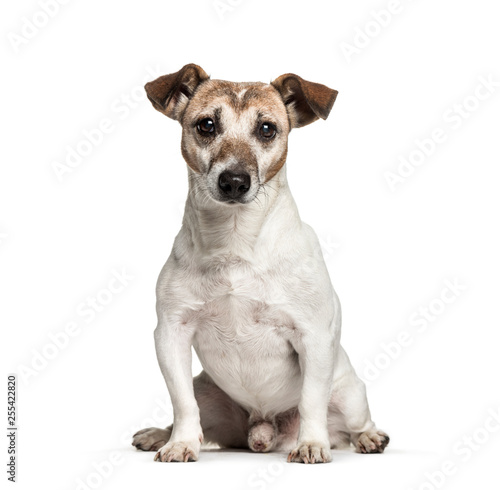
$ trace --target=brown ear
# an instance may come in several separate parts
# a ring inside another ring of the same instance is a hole
[[[292,128],[298,128],[304,126],[313,122],[319,118],[326,119],[330,112],[338,93],[324,85],[308,81],[303,79],[297,75],[288,73],[280,76],[271,83],[280,93],[287,110]]]
[[[180,120],[190,98],[194,93],[199,84],[203,81],[210,78],[201,67],[195,64],[187,64],[182,69],[175,73],[162,76],[153,81],[146,84],[145,89],[148,97],[155,109],[175,120]]]

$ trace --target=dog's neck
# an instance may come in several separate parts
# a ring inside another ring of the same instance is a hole
[[[270,249],[270,240],[277,239],[277,233],[267,233],[263,237],[263,231],[272,223],[275,229],[274,223],[278,221],[280,226],[292,227],[300,221],[297,210],[287,183],[285,165],[273,178],[270,182],[263,185],[256,198],[251,203],[231,205],[216,202],[206,194],[205,190],[199,185],[199,181],[191,171],[189,175],[189,190],[183,222],[183,227],[190,237],[191,246],[195,248],[198,257],[213,258],[222,256],[226,257],[230,256],[250,260],[263,240],[267,241],[265,248]]]

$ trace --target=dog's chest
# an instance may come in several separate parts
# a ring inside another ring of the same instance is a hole
[[[295,403],[289,400],[292,385],[301,377],[297,357],[290,341],[294,333],[293,319],[280,299],[279,287],[275,287],[263,278],[259,278],[235,268],[211,279],[206,285],[206,294],[204,303],[197,310],[192,319],[196,324],[194,346],[204,368],[217,384],[234,399],[246,407],[261,410],[279,411],[282,407],[274,405]]]

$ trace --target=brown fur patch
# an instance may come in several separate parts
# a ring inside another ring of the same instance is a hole
[[[246,169],[250,173],[264,175],[264,183],[271,180],[285,164],[287,156],[287,135],[293,127],[301,127],[319,118],[327,119],[338,92],[323,85],[307,81],[296,75],[288,73],[277,78],[270,84],[259,82],[234,82],[222,80],[212,80],[199,65],[190,64],[175,73],[163,76],[145,85],[147,93],[154,107],[168,116],[179,121],[183,127],[181,151],[188,166],[196,173],[210,172],[211,166],[234,159],[235,166]],[[215,133],[210,136],[201,134],[196,128],[202,118],[212,118],[215,123]],[[264,121],[276,126],[277,136],[266,140],[259,131]],[[241,130],[242,134],[236,134],[233,125]],[[228,118],[228,110],[235,114]],[[243,120],[245,127],[239,125]]]
[[[206,73],[200,66],[193,64],[187,64],[178,72],[162,76],[153,81],[146,84],[145,89],[148,97],[155,109],[176,120],[180,119],[189,99],[193,94],[201,82],[210,79]]]
[[[297,75],[289,73],[280,76],[271,83],[281,95],[290,117],[292,127],[301,127],[311,123],[319,118],[326,119],[330,112],[337,96],[338,92],[324,85],[308,81],[303,79]]]
[[[198,165],[195,158],[190,154],[186,143],[184,139],[182,139],[181,144],[181,152],[184,159],[189,167],[197,173],[201,173],[201,170]]]
[[[247,142],[238,138],[228,138],[223,141],[217,154],[213,159],[213,163],[222,162],[226,161],[230,157],[234,158],[238,163],[238,165],[247,169],[257,171],[258,163],[254,153]]]
[[[205,108],[218,100],[224,102],[239,114],[252,107],[267,109],[269,113],[285,114],[283,103],[278,92],[272,86],[259,82],[231,82],[220,80],[210,80],[201,85],[198,90],[195,96],[191,101],[186,112],[191,115],[199,113]],[[246,92],[240,98],[238,94],[243,90]]]
[[[290,128],[287,113],[280,95],[275,88],[270,85],[259,82],[230,82],[222,80],[208,80],[199,86],[184,112],[181,123],[184,129],[183,134],[182,153],[189,167],[198,172],[202,172],[197,161],[199,152],[198,148],[203,148],[210,153],[210,160],[208,166],[208,171],[219,162],[224,162],[233,157],[238,166],[246,168],[250,173],[257,173],[259,164],[255,150],[251,143],[253,131],[257,142],[264,151],[273,148],[273,142],[258,139],[258,125],[265,121],[275,124],[285,141],[279,144],[285,148],[270,169],[264,171],[266,175],[266,181],[273,177],[285,163],[286,157],[286,138]],[[255,118],[255,126],[246,128],[248,132],[240,138],[236,135],[225,134],[232,129],[224,127],[224,112],[227,110],[233,111],[237,118],[250,110]],[[216,123],[216,130],[218,134],[212,139],[201,136],[193,130],[199,120],[206,117],[211,117]]]
[[[273,164],[269,167],[266,173],[264,183],[266,183],[274,177],[281,168],[282,168],[286,161],[287,155],[287,146],[284,151],[278,160]]]

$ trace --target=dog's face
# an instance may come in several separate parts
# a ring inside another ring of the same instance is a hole
[[[183,131],[181,148],[184,157],[189,166],[205,179],[206,188],[212,198],[227,203],[246,203],[252,201],[258,193],[261,184],[270,180],[282,166],[286,160],[289,125],[286,109],[276,89],[270,85],[259,83],[237,83],[218,80],[208,80],[199,86],[186,108],[181,121]]]
[[[181,123],[183,129],[181,149],[185,160],[210,197],[217,201],[231,205],[251,202],[257,196],[262,185],[270,181],[286,162],[288,134],[293,127],[301,127],[320,118],[326,119],[334,102],[337,92],[325,86],[304,80],[293,74],[283,75],[270,84],[256,83],[237,83],[211,79],[199,66],[191,64],[182,68],[179,72],[161,77],[145,86],[149,98],[156,109]]]

